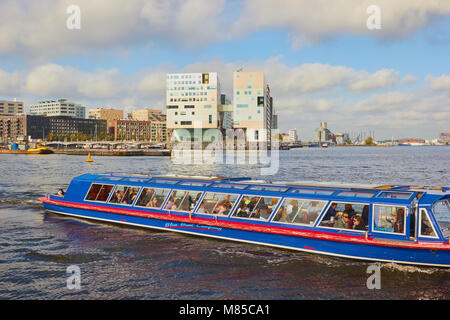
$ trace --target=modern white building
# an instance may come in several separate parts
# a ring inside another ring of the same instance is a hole
[[[217,141],[221,129],[223,129],[220,112],[223,111],[221,105],[221,98],[220,83],[216,72],[206,72],[204,73],[174,73],[166,75],[166,90],[167,128],[171,133],[175,141],[198,141],[199,137],[195,135],[202,132],[202,140],[206,142],[211,141]]]
[[[290,129],[289,132],[289,141],[292,142],[296,142],[298,141],[298,137],[296,128],[292,129]]]
[[[256,142],[265,141],[270,142],[272,125],[273,111],[272,99],[270,95],[270,89],[264,78],[264,71],[236,71],[233,75],[233,93],[234,97],[233,106],[233,127],[236,129],[243,129],[245,133],[248,142]]]
[[[69,116],[75,118],[86,118],[86,108],[80,104],[76,104],[72,102],[69,102],[65,99],[60,99],[56,101],[52,100],[53,101],[41,101],[37,104],[33,105],[30,105],[30,114],[33,115],[58,116]]]

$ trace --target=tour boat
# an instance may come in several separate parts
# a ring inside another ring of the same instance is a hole
[[[274,182],[245,178],[130,175],[109,173],[105,174],[84,174],[73,179],[64,195],[51,194],[39,199],[48,212],[89,219],[236,241],[351,259],[440,267],[450,267],[450,187],[390,185],[379,186]]]

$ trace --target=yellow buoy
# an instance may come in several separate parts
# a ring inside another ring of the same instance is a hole
[[[93,162],[93,160],[91,158],[90,152],[88,155],[88,160],[87,158],[86,162]]]

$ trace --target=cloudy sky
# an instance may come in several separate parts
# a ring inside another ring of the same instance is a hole
[[[145,107],[163,109],[165,105],[165,74],[171,72],[218,72],[224,92],[231,95],[232,72],[240,68],[247,70],[263,70],[270,85],[281,132],[296,127],[302,140],[311,139],[320,121],[326,121],[333,132],[374,132],[377,139],[410,137],[437,138],[441,126],[450,129],[450,0],[444,0],[238,0],[37,0],[0,0],[0,99],[16,99],[24,101],[27,111],[29,105],[41,100],[64,98],[84,104],[89,108],[106,107],[123,108],[127,111]],[[67,22],[75,22],[67,8],[76,4],[80,9],[80,29],[68,29]],[[374,11],[366,11],[371,4],[380,8],[380,29],[368,28],[367,21],[374,23]]]

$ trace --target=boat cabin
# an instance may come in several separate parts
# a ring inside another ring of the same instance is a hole
[[[408,242],[448,242],[450,234],[450,187],[406,186],[345,186],[299,183],[256,181],[246,178],[160,176],[109,174],[86,174],[73,179],[64,197],[51,194],[50,199],[58,200],[62,198],[66,201],[112,208],[132,209],[138,212],[148,212],[200,218],[205,221],[242,222],[268,227],[279,227],[287,229],[317,231],[330,233]]]

